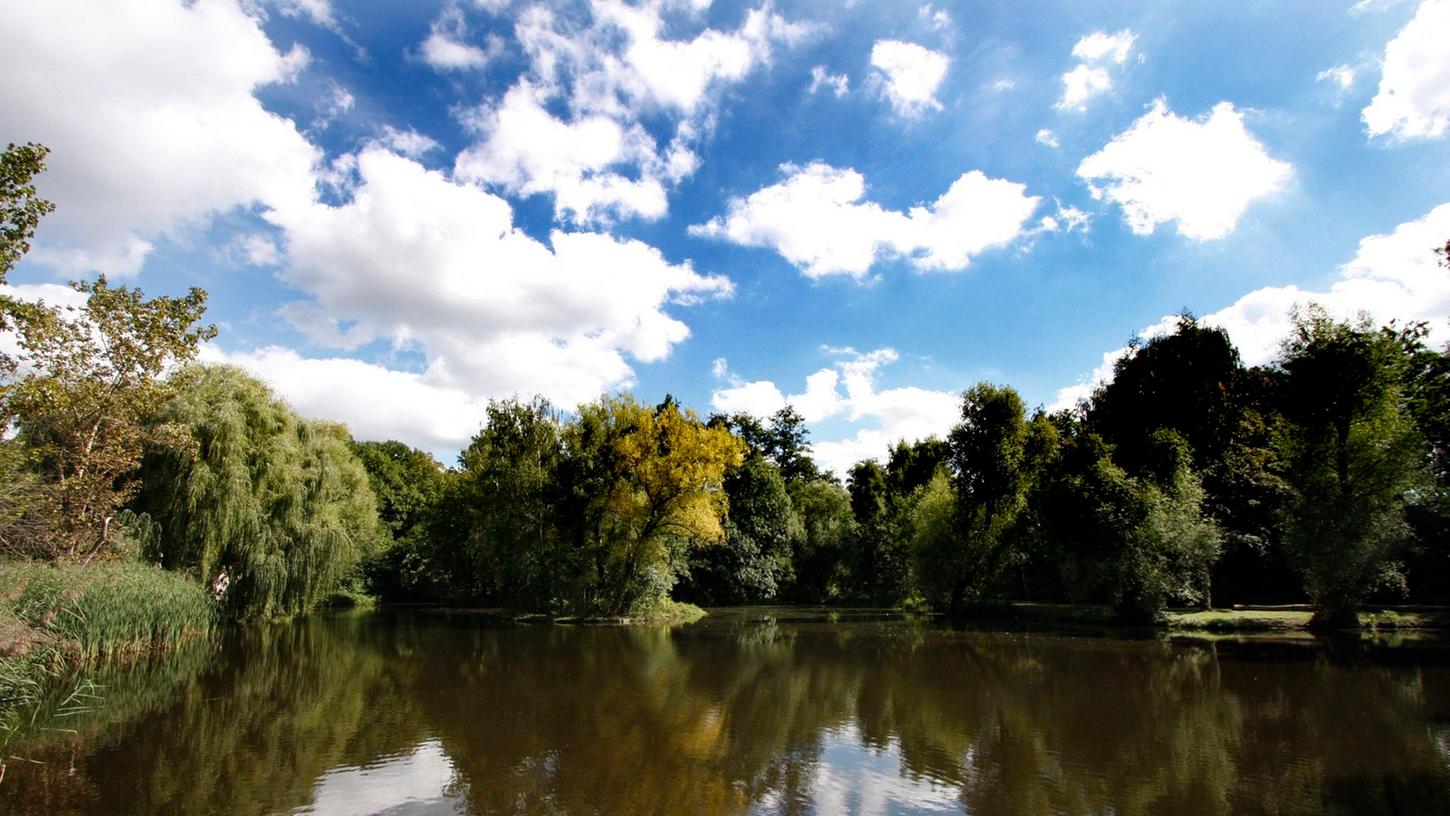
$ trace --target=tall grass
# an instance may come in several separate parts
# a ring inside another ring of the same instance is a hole
[[[82,566],[21,562],[0,565],[0,586],[20,587],[7,604],[16,618],[47,636],[70,658],[89,659],[104,655],[168,648],[187,638],[211,631],[218,621],[216,608],[203,587],[189,578],[132,560]]]
[[[217,623],[217,609],[202,587],[186,577],[137,562],[102,562],[85,567],[25,561],[0,560],[0,749],[31,723],[43,708],[52,716],[83,704],[90,691],[83,681],[57,699],[54,688],[69,667],[103,656],[171,648],[192,637],[209,633]]]

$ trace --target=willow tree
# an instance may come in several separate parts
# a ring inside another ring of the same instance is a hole
[[[691,543],[719,542],[724,536],[723,522],[727,504],[723,485],[725,470],[741,460],[744,445],[723,426],[708,427],[691,411],[682,411],[671,398],[656,408],[644,406],[628,396],[614,396],[580,407],[577,418],[565,431],[565,460],[560,466],[578,512],[575,518],[577,542],[586,567],[580,599],[587,608],[610,614],[644,613],[666,601],[677,577],[677,562]]]
[[[136,503],[152,517],[161,531],[151,555],[168,568],[189,571],[210,585],[225,607],[238,617],[264,617],[293,614],[314,607],[341,583],[359,558],[377,544],[382,533],[366,472],[349,449],[349,439],[343,426],[302,420],[263,384],[233,366],[200,366],[185,369],[172,378],[177,394],[163,409],[158,420],[187,428],[193,444],[154,449],[143,463],[144,488]]]

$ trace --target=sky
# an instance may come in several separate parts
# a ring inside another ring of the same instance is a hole
[[[250,369],[304,415],[343,421],[361,439],[399,439],[451,462],[479,429],[489,399],[541,395],[563,409],[621,390],[653,404],[669,394],[701,412],[771,413],[789,402],[807,419],[817,461],[839,474],[897,441],[944,433],[957,420],[961,392],[980,380],[1015,386],[1030,407],[1069,407],[1109,373],[1130,339],[1165,332],[1184,309],[1228,331],[1248,365],[1272,362],[1294,306],[1314,301],[1345,317],[1429,321],[1433,343],[1450,341],[1450,275],[1430,251],[1450,238],[1450,0],[919,2],[404,0],[0,0],[0,142],[41,142],[53,150],[39,192],[57,205],[9,282],[12,295],[66,302],[65,281],[99,274],[157,295],[204,287],[219,335],[202,357]]]

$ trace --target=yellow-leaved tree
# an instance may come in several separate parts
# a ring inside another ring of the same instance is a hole
[[[568,479],[578,503],[578,541],[584,557],[585,604],[597,612],[613,615],[640,615],[658,610],[667,600],[688,546],[721,541],[727,505],[723,488],[725,469],[741,462],[744,444],[724,427],[707,427],[693,411],[684,410],[670,397],[657,407],[644,406],[628,395],[607,397],[580,407],[577,420],[569,425],[565,438]]]

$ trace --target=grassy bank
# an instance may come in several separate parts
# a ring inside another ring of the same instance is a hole
[[[38,704],[54,678],[68,668],[99,657],[171,648],[184,641],[209,632],[217,625],[217,609],[200,585],[182,576],[136,562],[101,562],[84,567],[0,559],[0,746],[27,720],[26,712]]]
[[[1243,607],[1207,610],[1170,610],[1159,626],[1177,632],[1202,632],[1215,633],[1308,631],[1313,613],[1307,606]],[[1120,625],[1115,619],[1110,608],[1103,606],[1035,603],[1014,603],[988,610],[988,617],[992,619],[1111,627]],[[1371,632],[1414,630],[1450,630],[1450,608],[1426,607],[1406,607],[1391,609],[1363,610],[1360,614],[1361,629]]]

